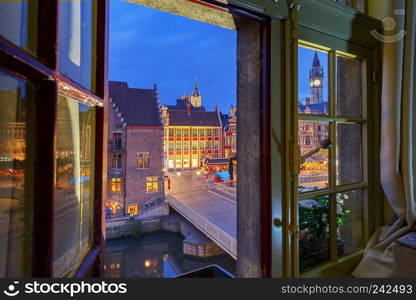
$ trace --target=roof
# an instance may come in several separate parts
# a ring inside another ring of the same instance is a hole
[[[205,126],[220,127],[221,124],[218,112],[214,111],[215,112],[203,111],[192,111],[189,113],[185,110],[168,110],[169,116],[169,126]]]
[[[300,102],[298,104],[298,112],[301,113],[305,113],[306,109],[308,108],[310,109],[310,113],[315,114],[327,114],[329,110],[328,107],[329,106],[328,102],[325,102],[307,105]]]
[[[130,88],[127,82],[123,82],[109,81],[109,93],[110,97],[115,104],[128,126],[162,126],[160,116],[160,110],[155,90],[153,89],[146,89]]]
[[[190,106],[190,110],[195,111],[205,111],[205,107],[204,106],[198,107],[194,107],[190,101],[186,99],[178,99],[175,101],[177,101],[176,105],[166,105],[167,108],[171,110],[187,110],[187,104],[191,105]]]

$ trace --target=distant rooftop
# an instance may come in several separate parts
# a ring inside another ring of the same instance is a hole
[[[169,126],[205,126],[220,127],[221,123],[219,113],[215,111],[214,112],[204,111],[192,111],[188,112],[185,110],[174,110],[168,109],[169,119]]]

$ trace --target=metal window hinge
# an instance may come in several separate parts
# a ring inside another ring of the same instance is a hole
[[[291,235],[295,236],[299,236],[300,230],[299,231],[299,227],[298,225],[290,224],[289,223],[288,229],[291,234]]]

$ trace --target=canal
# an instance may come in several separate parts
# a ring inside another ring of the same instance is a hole
[[[230,256],[225,255],[209,258],[199,258],[186,255],[183,254],[183,241],[184,237],[180,234],[165,232],[147,233],[137,238],[129,238],[110,240],[106,242],[105,255],[105,277],[110,278],[131,278],[135,277],[146,278],[170,278],[186,272],[212,264],[217,264],[229,272],[235,275],[236,267],[236,263]]]

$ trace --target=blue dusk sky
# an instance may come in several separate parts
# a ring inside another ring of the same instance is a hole
[[[298,54],[298,60],[299,58],[298,66],[298,76],[299,80],[298,85],[299,102],[305,103],[305,98],[311,96],[310,84],[309,79],[309,72],[312,67],[313,60],[315,51],[310,49],[299,47]],[[329,84],[328,79],[328,53],[318,52],[318,57],[323,68],[324,72],[324,86],[323,95],[324,101],[328,101],[328,88]]]
[[[176,104],[176,99],[185,93],[192,93],[195,78],[198,79],[203,105],[209,110],[214,110],[217,103],[223,113],[228,113],[231,104],[236,105],[236,32],[216,26],[119,0],[110,0],[110,48],[109,79],[116,81],[127,81],[130,87],[143,88],[153,88],[154,82],[158,86],[161,104]]]

